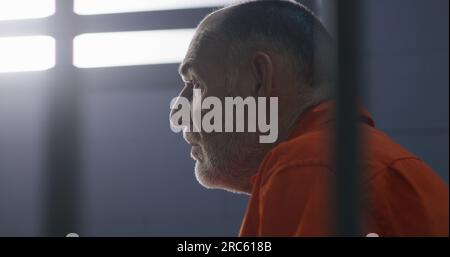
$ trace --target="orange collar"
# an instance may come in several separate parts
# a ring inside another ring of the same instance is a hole
[[[326,124],[335,121],[335,117],[334,112],[336,104],[334,100],[329,100],[320,103],[310,108],[304,113],[302,115],[298,122],[296,127],[292,133],[288,140],[297,137],[305,132],[313,130]],[[360,121],[370,126],[375,127],[375,124],[370,114],[366,108],[360,107],[358,111],[359,111]]]
[[[328,123],[335,121],[334,109],[335,109],[335,100],[329,100],[320,103],[310,108],[305,112],[302,115],[298,122],[296,127],[290,136],[287,140],[290,140],[303,134],[309,131],[322,127]],[[360,107],[359,110],[360,121],[370,126],[375,127],[375,124],[370,114],[366,108]],[[257,176],[259,172],[258,172],[250,178],[251,184],[254,185]]]

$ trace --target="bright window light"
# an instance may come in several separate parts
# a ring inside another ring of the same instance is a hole
[[[53,37],[47,36],[22,36],[20,37],[0,37],[0,72],[36,71],[49,69],[55,66],[55,41]]]
[[[210,7],[221,6],[235,2],[237,0],[74,0],[74,12],[80,15],[88,15],[99,14],[116,13],[137,12],[162,10],[195,8]]]
[[[127,32],[99,33],[82,34],[74,38],[74,65],[81,68],[140,65],[149,64],[178,63],[183,59],[194,33],[195,29],[174,29],[172,30],[155,30],[149,31]]]
[[[0,0],[0,21],[5,20],[27,19],[48,17],[55,13],[55,0]]]

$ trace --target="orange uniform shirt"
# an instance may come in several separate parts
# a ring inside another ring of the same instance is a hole
[[[240,231],[240,236],[333,236],[334,219],[333,212],[334,197],[331,185],[336,174],[330,159],[330,133],[333,128],[333,119],[331,114],[332,102],[325,102],[312,108],[303,115],[295,131],[288,140],[279,144],[267,154],[252,181],[253,187],[247,210]],[[363,148],[361,172],[362,184],[361,198],[363,203],[361,209],[362,236],[375,232],[380,236],[448,236],[449,206],[449,195],[448,186],[423,161],[394,142],[386,135],[374,127],[374,123],[367,111],[361,110],[361,131],[364,139],[362,143]]]

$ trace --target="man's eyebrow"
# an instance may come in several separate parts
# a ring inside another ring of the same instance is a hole
[[[186,75],[187,71],[192,68],[193,64],[193,62],[191,61],[185,61],[187,62],[183,62],[180,66],[179,65],[178,72],[181,76]]]

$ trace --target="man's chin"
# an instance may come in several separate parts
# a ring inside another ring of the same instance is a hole
[[[228,187],[224,186],[224,184],[217,171],[212,170],[207,167],[206,166],[203,161],[197,160],[196,159],[195,168],[195,174],[196,178],[199,183],[199,184],[208,189],[221,189],[229,191],[231,190]]]
[[[196,160],[195,167],[195,176],[200,185],[208,189],[213,189],[217,188],[217,185],[215,185],[215,180],[214,182],[213,176],[211,176],[207,170],[203,165],[202,161],[198,160]]]
[[[246,190],[237,186],[233,186],[233,183],[226,183],[226,181],[221,179],[213,172],[205,168],[200,161],[196,161],[195,168],[195,174],[196,178],[199,183],[199,184],[208,189],[219,189],[234,193],[240,193],[249,194],[249,190]]]

